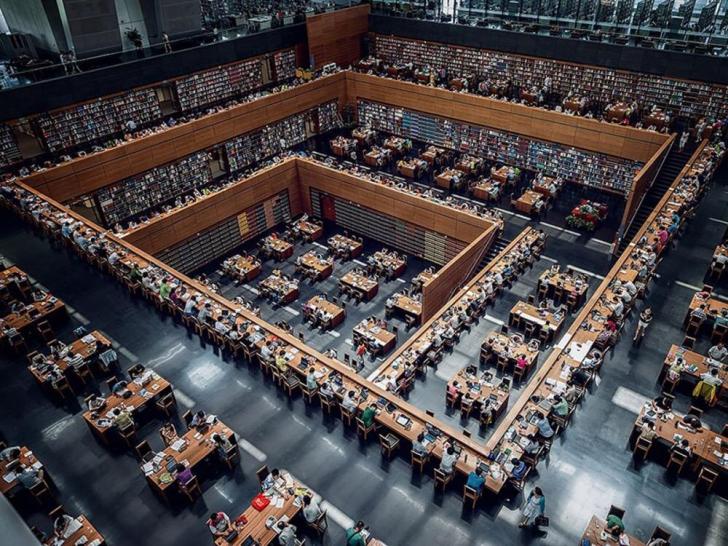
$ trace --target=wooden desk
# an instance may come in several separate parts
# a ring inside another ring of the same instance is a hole
[[[362,296],[365,301],[370,301],[378,292],[378,281],[367,276],[350,271],[343,276],[339,281],[341,284],[346,286]]]
[[[236,255],[227,259],[223,263],[222,268],[225,273],[241,282],[248,282],[256,278],[262,271],[261,264],[259,260],[249,255]]]
[[[88,361],[111,346],[111,342],[100,332],[95,330],[85,336],[72,342],[68,347],[68,352],[81,357],[84,361]],[[48,357],[51,362],[50,366],[44,366],[40,367],[33,364],[29,365],[28,369],[39,384],[44,385],[50,378],[50,372],[54,367],[64,374],[67,374],[71,368],[69,365],[69,360],[65,357],[52,360]]]
[[[337,257],[348,259],[353,259],[359,256],[362,252],[364,247],[363,243],[342,235],[338,234],[328,238],[328,245],[334,250]]]
[[[117,428],[113,425],[112,410],[116,408],[124,409],[130,412],[135,421],[138,414],[148,407],[152,406],[157,400],[172,390],[172,385],[165,379],[152,371],[149,376],[150,380],[147,384],[142,385],[141,380],[148,372],[134,380],[128,382],[127,389],[133,394],[127,398],[116,394],[109,394],[103,407],[97,411],[85,410],[83,416],[92,433],[103,442],[108,444],[110,439],[109,434]]]
[[[32,288],[27,276],[21,269],[16,266],[11,266],[0,272],[0,289],[7,290],[4,296],[10,299],[14,298],[22,301],[28,301],[31,295]]]
[[[648,128],[654,126],[658,131],[665,127],[669,124],[669,118],[666,113],[659,109],[658,109],[646,115],[643,121],[643,127]]]
[[[300,266],[310,274],[315,276],[315,281],[322,281],[329,277],[333,271],[333,259],[323,259],[319,258],[316,252],[312,250],[300,257]]]
[[[467,373],[467,367],[459,371],[448,383],[448,388],[453,385],[459,392],[461,397],[468,396],[474,400],[475,409],[480,411],[483,405],[489,400],[489,406],[497,417],[501,415],[505,410],[507,406],[509,397],[509,391],[501,387],[502,381],[494,376],[489,381],[485,377],[485,373],[478,376]]]
[[[176,472],[168,472],[166,465],[170,460],[176,463],[185,462],[188,467],[193,470],[203,461],[216,452],[217,447],[211,436],[216,433],[228,439],[234,438],[234,432],[218,419],[214,424],[204,427],[201,431],[193,427],[179,438],[185,441],[185,445],[182,450],[177,452],[171,444],[158,454],[154,459],[159,461],[157,465],[148,462],[151,471],[147,472],[142,468],[148,483],[152,490],[168,501],[172,486],[177,487]]]
[[[406,267],[406,263],[404,259],[398,256],[394,257],[391,253],[384,251],[376,251],[369,259],[375,263],[380,274],[383,274],[387,272],[388,268],[391,268],[393,278],[399,277],[404,271]]]
[[[327,314],[331,317],[326,326],[327,329],[332,329],[342,323],[346,314],[344,309],[320,296],[314,296],[304,305],[304,314],[307,315],[316,311],[320,310]]]
[[[539,212],[544,205],[544,197],[541,193],[531,190],[526,190],[519,198],[512,203],[515,209],[529,216]]]
[[[374,167],[381,167],[389,163],[391,156],[391,151],[388,149],[383,149],[376,146],[373,146],[369,151],[364,154],[364,160],[367,165]]]
[[[399,137],[395,136],[391,136],[384,140],[383,144],[385,148],[400,156],[401,156],[408,152],[411,148],[406,139]]]
[[[585,98],[581,97],[571,97],[564,100],[562,104],[564,109],[570,111],[581,114],[586,108],[587,102]]]
[[[540,275],[538,282],[538,286],[547,285],[547,296],[553,297],[557,288],[563,290],[565,294],[573,296],[577,302],[577,306],[581,306],[584,302],[588,289],[588,283],[584,280],[579,278],[578,275],[573,276],[565,272],[550,269],[549,268]]]
[[[272,274],[259,283],[259,290],[267,291],[278,295],[280,304],[285,305],[295,301],[299,296],[300,293],[297,282],[289,281],[280,276],[275,274]]]
[[[278,544],[278,534],[275,529],[266,527],[267,520],[272,517],[277,521],[284,517],[290,522],[301,510],[303,505],[301,498],[310,491],[294,480],[284,471],[282,473],[285,479],[278,485],[265,493],[270,499],[274,496],[283,497],[283,506],[278,508],[273,501],[260,512],[249,505],[237,519],[231,522],[238,532],[238,536],[233,541],[229,542],[222,536],[215,539],[215,546],[240,546],[251,537],[259,546],[267,546],[273,543]]]
[[[423,173],[427,172],[429,165],[427,162],[421,159],[413,158],[403,160],[399,160],[397,163],[397,169],[398,173],[405,177],[415,179],[419,179]]]
[[[455,164],[456,169],[470,175],[474,175],[482,171],[484,164],[483,159],[468,155],[461,155]]]
[[[606,530],[606,518],[600,518],[595,515],[593,515],[582,536],[582,541],[588,539],[592,546],[617,546],[618,542],[611,538],[611,536]],[[629,542],[630,546],[645,546],[644,542],[628,534]],[[603,533],[610,536],[606,539],[602,538]]]
[[[323,228],[322,226],[306,220],[300,219],[293,223],[293,228],[305,236],[308,240],[313,241],[318,240],[323,234]]]
[[[538,360],[539,352],[529,347],[528,342],[517,342],[507,335],[499,332],[491,332],[481,344],[480,362],[484,363],[491,359],[492,356],[503,356],[509,359],[511,364],[515,364],[516,359],[521,355],[525,355],[528,371],[535,367]]]
[[[554,335],[558,332],[564,322],[565,318],[565,314],[555,314],[546,310],[542,310],[526,302],[520,301],[513,306],[510,312],[510,321],[513,322],[516,317],[535,324],[542,330],[548,328],[550,338],[553,339]]]
[[[510,170],[505,165],[496,170],[491,168],[491,173],[490,177],[495,180],[507,186],[508,182],[508,171]]]
[[[41,301],[34,302],[27,305],[22,311],[10,313],[0,320],[0,340],[7,338],[5,328],[14,329],[20,334],[44,320],[50,319],[52,316],[65,310],[65,304],[60,300],[54,297],[50,294],[46,293],[45,298]]]
[[[278,261],[283,261],[293,255],[294,245],[285,240],[277,237],[273,237],[269,235],[262,241],[264,249],[268,250]]]
[[[434,146],[428,146],[428,148],[420,154],[420,159],[424,160],[431,166],[435,165],[441,157],[445,154],[445,150],[441,148]]]
[[[465,181],[466,174],[463,172],[456,169],[449,168],[436,175],[435,180],[438,187],[448,190],[456,190],[461,188]]]
[[[405,315],[409,315],[415,318],[418,324],[420,323],[422,314],[422,303],[411,297],[401,294],[395,294],[391,297],[393,301],[392,308],[400,312]]]
[[[719,463],[719,456],[715,453],[728,454],[728,438],[717,433],[709,430],[704,426],[700,430],[693,432],[680,425],[683,415],[673,412],[659,414],[654,420],[657,437],[669,445],[673,445],[675,435],[679,435],[688,440],[694,458],[697,458],[700,464],[707,464],[721,474],[725,474],[728,467]],[[635,424],[635,430],[640,429],[648,408],[644,405]],[[720,440],[720,444],[715,441]]]
[[[605,120],[612,122],[616,122],[618,123],[623,121],[623,119],[631,114],[631,110],[630,106],[626,103],[622,102],[618,102],[605,110]]]
[[[369,145],[373,143],[376,137],[376,131],[368,128],[355,128],[352,132],[352,137],[357,140],[360,146]]]
[[[17,492],[21,486],[16,477],[9,481],[4,478],[10,475],[8,469],[9,461],[0,461],[0,492],[8,498],[12,498]],[[19,459],[21,465],[16,467],[11,472],[16,476],[18,471],[22,468],[27,468],[34,467],[37,469],[43,468],[42,464],[35,456],[31,450],[24,446],[20,446],[21,452]]]
[[[712,359],[695,352],[673,344],[665,358],[663,366],[665,373],[674,362],[677,356],[683,357],[684,365],[680,372],[681,379],[686,379],[693,384],[697,383],[703,373],[709,373],[711,367],[709,363]],[[725,397],[728,393],[728,369],[723,363],[717,363],[716,369],[718,369],[718,378],[722,380],[722,384],[716,388],[718,398]]]
[[[689,320],[690,313],[704,304],[705,306],[704,310],[707,316],[707,320],[712,320],[717,316],[721,314],[724,309],[728,309],[728,302],[725,302],[716,298],[708,297],[706,298],[701,296],[702,292],[697,292],[693,297],[690,304],[688,312],[686,316],[686,321]]]
[[[396,343],[396,335],[384,328],[379,327],[376,322],[365,319],[353,328],[354,340],[355,346],[360,339],[365,341],[368,346],[374,348],[374,352],[378,354],[385,354],[392,350]]]
[[[500,197],[502,193],[504,185],[502,182],[492,179],[483,179],[476,182],[471,189],[473,196],[477,199],[489,202],[497,201]]]
[[[433,271],[423,270],[416,277],[412,279],[411,284],[421,289],[428,284],[438,276],[438,273]]]
[[[543,195],[545,199],[554,198],[559,192],[563,186],[563,182],[558,178],[543,176],[540,180],[534,179],[532,183],[532,188],[534,191]]]
[[[94,543],[94,541],[98,541],[98,545],[101,546],[105,545],[105,540],[103,536],[90,522],[87,517],[83,515],[80,515],[74,519],[81,524],[80,528],[72,533],[60,542],[55,541],[54,537],[49,538],[44,544],[47,546],[76,546],[79,540],[83,539],[87,540],[84,544]]]
[[[333,154],[340,157],[347,157],[351,151],[356,150],[356,141],[340,136],[335,138],[330,140],[330,148]]]

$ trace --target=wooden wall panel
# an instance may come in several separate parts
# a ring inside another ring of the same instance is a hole
[[[357,98],[374,101],[519,134],[533,138],[638,161],[647,162],[669,137],[663,134],[598,121],[581,117],[571,116],[533,107],[501,101],[470,94],[458,93],[443,89],[353,72],[346,72],[348,101],[352,102]]]
[[[311,214],[310,191],[312,187],[340,198],[360,204],[368,208],[445,235],[466,243],[470,243],[493,225],[490,221],[465,212],[450,208],[353,175],[346,172],[324,166],[312,160],[297,158],[302,207]]]
[[[641,203],[644,196],[650,188],[656,177],[676,138],[676,134],[672,134],[665,142],[658,151],[640,170],[635,177],[629,193],[627,197],[627,201],[618,233],[623,236],[626,232]]]
[[[282,92],[278,93],[216,113],[144,138],[138,139],[109,150],[83,158],[76,159],[43,172],[37,173],[25,179],[25,183],[58,201],[66,202],[110,184],[180,158],[282,119],[334,99],[344,102],[346,89],[344,73],[337,73]]]
[[[288,188],[292,215],[297,215],[302,211],[295,159],[287,159],[281,163],[259,171],[255,175],[172,213],[156,219],[125,236],[125,241],[150,254],[155,254],[189,238],[206,229],[213,226]]]
[[[453,293],[463,286],[488,250],[495,239],[498,232],[498,227],[493,225],[473,241],[439,271],[437,276],[428,283],[424,285],[422,295],[422,323],[426,322],[436,314],[448,301]]]
[[[318,15],[308,16],[306,20],[309,51],[312,67],[319,68],[332,62],[345,67],[362,57],[361,41],[368,31],[369,5],[361,5],[350,8],[339,10]]]

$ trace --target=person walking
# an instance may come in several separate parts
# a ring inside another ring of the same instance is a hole
[[[532,525],[536,522],[538,518],[544,515],[545,509],[545,498],[540,487],[534,487],[530,494],[522,512],[522,519],[518,526],[522,528]]]

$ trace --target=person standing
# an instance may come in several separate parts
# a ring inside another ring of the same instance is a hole
[[[162,33],[162,43],[164,48],[164,52],[166,53],[170,53],[172,52],[172,48],[169,36],[168,35],[164,30]]]
[[[529,496],[525,506],[522,512],[523,517],[518,526],[522,528],[533,525],[537,517],[544,515],[545,509],[545,498],[540,487],[534,487]]]

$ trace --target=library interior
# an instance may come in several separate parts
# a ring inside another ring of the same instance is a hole
[[[213,0],[61,0],[55,5],[35,0],[0,6],[0,520],[4,544],[16,546],[187,545],[437,545],[717,546],[728,542],[728,171],[724,164],[728,134],[728,2],[558,1],[369,2]]]

